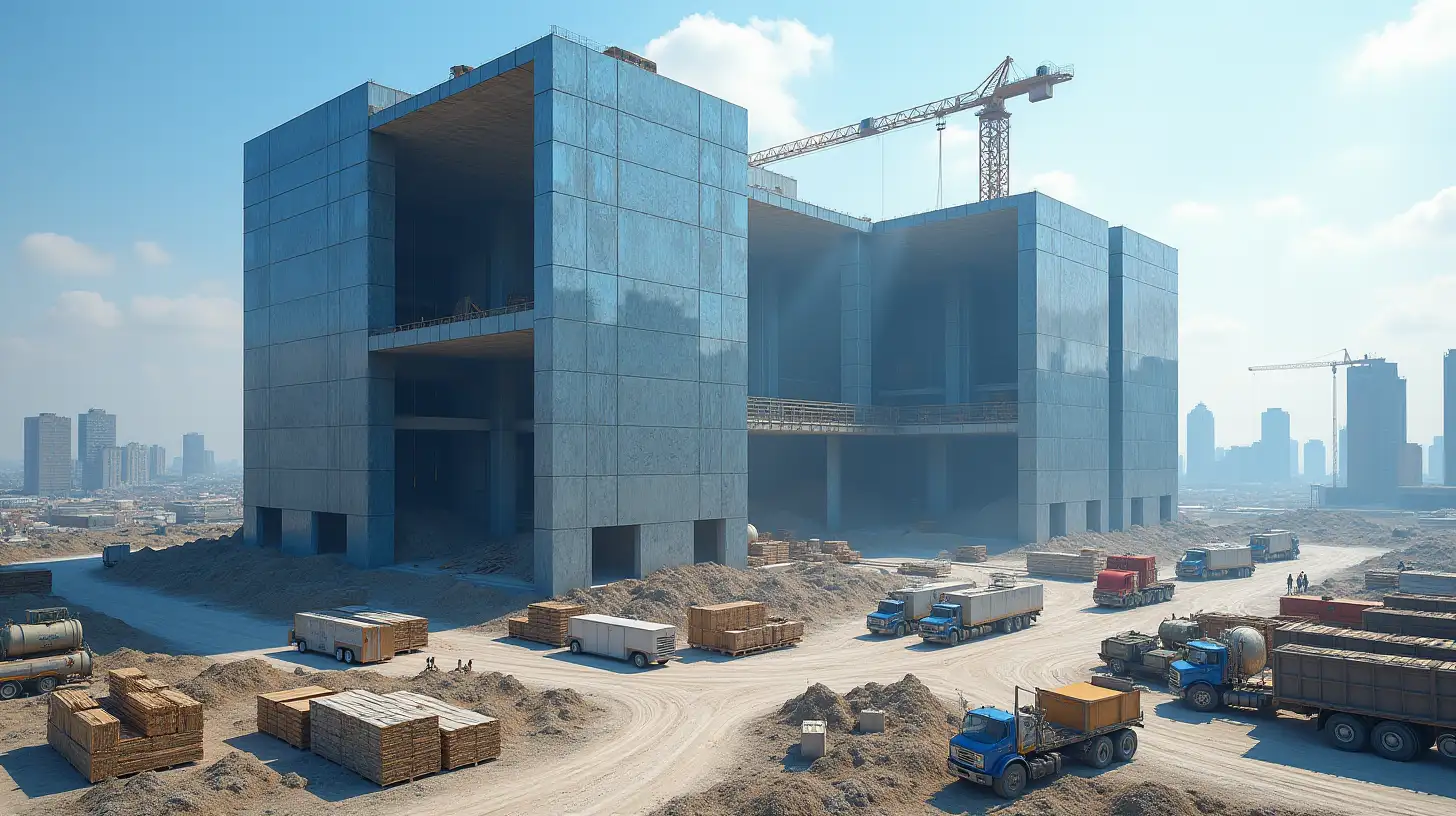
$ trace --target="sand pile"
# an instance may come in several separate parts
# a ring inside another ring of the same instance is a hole
[[[124,780],[109,779],[92,787],[75,802],[74,811],[85,816],[160,816],[183,813],[199,816],[227,816],[242,812],[287,812],[293,808],[278,808],[298,796],[296,792],[308,783],[296,773],[283,777],[251,755],[232,752],[221,759],[205,767],[162,773],[147,771]]]
[[[1376,569],[1395,570],[1403,560],[1407,566],[1414,565],[1417,569],[1441,571],[1456,571],[1456,530],[1409,529],[1404,538],[1391,538],[1388,545],[1397,547],[1382,555],[1368,559],[1326,580],[1315,588],[1323,593],[1347,597],[1381,598],[1387,590],[1365,590],[1364,575],[1366,570]]]
[[[26,532],[27,541],[7,544],[0,548],[0,564],[77,555],[98,554],[107,545],[115,543],[130,543],[134,548],[146,546],[160,548],[180,545],[201,537],[232,534],[238,524],[215,524],[170,525],[163,533],[157,534],[155,525],[147,524],[93,530],[74,528],[34,528]]]
[[[173,685],[192,678],[212,665],[212,661],[203,657],[192,655],[174,655],[162,653],[151,653],[124,647],[99,656],[95,662],[94,677],[104,682],[108,670],[124,668],[140,668],[150,677]]]
[[[253,701],[260,692],[276,691],[297,686],[295,675],[285,673],[275,668],[265,661],[257,658],[212,665],[191,679],[176,684],[179,690],[209,707],[213,707],[244,700]]]
[[[1121,782],[1108,778],[1086,779],[1074,776],[1064,776],[1049,785],[1035,787],[1018,801],[996,811],[1004,816],[1277,816],[1324,816],[1328,811],[1278,808],[1232,797],[1225,797],[1204,789],[1184,789],[1157,782]]]

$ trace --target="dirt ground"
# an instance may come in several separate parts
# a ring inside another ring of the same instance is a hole
[[[1395,570],[1403,562],[1418,569],[1440,571],[1456,571],[1456,530],[1432,530],[1420,528],[1407,530],[1405,538],[1392,539],[1395,549],[1356,565],[1328,579],[1317,587],[1322,593],[1336,596],[1379,599],[1389,590],[1366,590],[1364,584],[1364,572],[1369,569]]]
[[[160,549],[180,545],[202,538],[232,535],[239,526],[235,524],[168,525],[165,533],[157,534],[153,525],[138,525],[95,530],[68,528],[33,529],[26,532],[27,541],[19,543],[0,543],[0,564],[73,556],[99,554],[107,544],[130,543],[133,550],[149,547]]]

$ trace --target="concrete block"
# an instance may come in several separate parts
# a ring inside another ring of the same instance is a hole
[[[694,181],[627,161],[621,159],[618,166],[618,205],[623,208],[695,225],[698,223],[699,207],[698,184]]]
[[[620,424],[663,427],[695,428],[699,426],[699,383],[693,380],[648,378],[621,376],[617,385],[618,405],[617,420]]]
[[[616,326],[596,323],[587,323],[587,371],[591,373],[617,374],[617,331]]]
[[[549,78],[551,87],[581,97],[587,97],[589,88],[587,55],[589,50],[579,43],[551,35],[537,49],[537,83],[541,82],[543,75]],[[549,74],[545,71],[543,64],[549,60]]]
[[[536,424],[534,441],[535,461],[534,472],[537,477],[566,477],[585,476],[587,472],[587,426],[578,424],[556,424]]]
[[[556,318],[537,320],[534,333],[537,351],[536,365],[542,369],[573,371],[587,371],[587,357],[586,322]]]
[[[547,595],[558,595],[573,589],[589,586],[591,577],[591,551],[590,530],[585,528],[571,529],[550,529],[537,527],[534,536],[534,573],[538,592]]]
[[[550,106],[551,124],[550,139],[585,148],[587,144],[586,139],[586,104],[585,98],[558,91],[553,91],[537,95],[535,105],[540,106],[545,104]]]
[[[330,361],[328,357],[329,340],[320,337],[300,341],[274,344],[268,356],[268,380],[271,387],[277,387],[325,381],[330,378]]]
[[[318,553],[318,542],[312,511],[286,509],[281,511],[282,521],[282,550],[285,554],[297,556],[314,555]]]
[[[698,475],[643,475],[639,476],[618,476],[618,524],[636,524],[666,521],[691,521],[698,518],[699,479]]]
[[[259,507],[266,507],[271,498],[270,484],[271,474],[266,468],[258,467],[249,467],[244,470],[244,494],[246,502],[257,502]]]
[[[301,186],[328,176],[327,153],[321,144],[319,149],[302,156],[284,165],[273,168],[268,175],[268,194],[271,199],[281,197],[287,192]]]
[[[392,470],[338,471],[340,507],[343,512],[352,515],[388,515],[394,512],[394,474]]]
[[[243,426],[245,431],[264,429],[268,428],[268,389],[243,391]]]
[[[534,417],[538,424],[564,423],[569,424],[584,424],[586,420],[587,388],[587,374],[583,372],[557,371],[536,371],[535,376]]]
[[[721,482],[723,487],[722,500],[720,511],[725,517],[747,516],[747,486],[748,478],[747,473],[741,474],[723,474]]]
[[[858,730],[863,733],[883,733],[886,728],[886,714],[883,710],[871,709],[862,709],[858,716]]]
[[[263,227],[244,234],[243,249],[243,267],[245,271],[264,268],[271,262],[271,251],[270,228]]]
[[[259,393],[266,394],[268,402],[268,428],[320,428],[328,425],[327,406],[328,384],[323,382],[288,386],[276,386]]]
[[[722,234],[709,227],[705,220],[704,229],[700,230],[699,273],[699,285],[702,290],[712,292],[722,292],[721,272],[723,263]],[[704,186],[699,189],[703,197],[714,200],[714,207],[717,203],[717,195],[709,195],[712,188]],[[746,275],[746,265],[743,273]]]
[[[734,296],[724,295],[721,301],[721,333],[722,339],[746,343],[748,339],[747,298]]]
[[[270,184],[268,175],[263,175],[244,182],[243,189],[243,207],[249,207],[257,205],[268,200],[270,196]]]
[[[618,108],[642,119],[662,124],[692,136],[697,136],[699,122],[699,91],[659,75],[629,66],[620,66],[618,73]],[[746,140],[746,114],[744,118]]]
[[[694,289],[626,278],[618,281],[618,324],[623,327],[695,335],[699,334],[699,293]]]
[[[719,432],[722,452],[721,456],[722,472],[732,474],[746,474],[748,470],[748,443],[747,432],[740,430],[724,430]]]
[[[641,578],[661,569],[693,563],[693,524],[690,520],[680,522],[652,523],[641,524],[638,539],[637,564]]]
[[[819,720],[803,720],[801,728],[800,752],[801,758],[812,761],[825,756],[827,752],[827,726],[825,721]]]
[[[727,234],[742,237],[746,240],[748,230],[747,196],[742,194],[725,190],[721,190],[720,206],[722,213],[722,231]]]
[[[718,188],[723,187],[723,147],[707,140],[703,140],[698,143],[699,151],[699,165],[698,180],[703,184]],[[704,99],[712,98],[705,95]]]
[[[721,438],[721,431],[715,428],[704,428],[696,430],[699,440],[698,446],[699,452],[699,471],[703,474],[717,474],[723,472],[723,446]],[[701,510],[705,515],[714,516],[709,507],[705,505]],[[716,505],[720,499],[719,495],[715,495],[712,505]],[[715,491],[720,492],[720,487],[715,485]]]
[[[583,198],[588,197],[588,154],[585,148],[559,141],[553,141],[535,145],[535,193],[540,194],[553,191]]]
[[[586,298],[587,303],[586,318],[588,322],[597,324],[614,325],[618,322],[618,289],[619,281],[617,276],[602,272],[588,271],[586,278],[587,287]]]
[[[742,516],[725,518],[725,565],[741,569],[746,568],[747,548],[747,518]]]
[[[710,473],[699,474],[699,512],[710,517],[719,517],[722,513],[722,474]]]
[[[728,342],[722,340],[706,337],[699,337],[699,366],[700,370],[699,379],[705,383],[718,383],[723,381],[723,354],[722,347]]]
[[[700,427],[707,429],[719,429],[723,427],[723,386],[717,383],[701,382],[696,384],[699,396],[700,412]]]
[[[618,396],[617,391],[618,377],[613,374],[605,373],[603,374],[588,374],[587,383],[587,424],[592,425],[617,425]]]
[[[587,476],[587,527],[617,526],[617,477],[613,475]]]
[[[276,304],[322,294],[329,289],[327,258],[327,250],[318,250],[280,261],[261,270],[268,287],[263,300],[268,304]]]
[[[620,210],[619,216],[618,274],[622,276],[693,288],[699,287],[698,270],[699,229],[691,225],[629,210]],[[746,271],[746,243],[744,262]]]
[[[608,154],[592,151],[587,153],[587,196],[591,202],[608,205],[616,205],[618,201],[618,187],[617,160]],[[615,269],[615,236],[611,241],[612,250],[611,268]],[[612,228],[614,233],[617,226],[613,223]],[[612,219],[615,221],[615,212]]]
[[[392,514],[368,516],[349,515],[346,520],[347,550],[346,560],[354,566],[366,568],[384,566],[395,563],[394,534],[394,518]]]
[[[618,472],[618,427],[614,424],[608,425],[586,425],[586,472],[588,476],[615,476]],[[615,515],[615,491],[613,497],[613,512]],[[601,526],[593,523],[588,526]]]
[[[589,101],[586,107],[587,115],[587,148],[591,151],[609,157],[616,157],[618,152],[618,138],[617,134],[618,114],[614,107]]]
[[[327,498],[325,471],[319,470],[289,470],[269,469],[269,492],[272,505],[283,509],[306,510],[326,506]]]
[[[723,384],[719,390],[721,400],[723,425],[724,429],[737,430],[746,429],[746,412],[747,390],[746,386]]]
[[[587,271],[579,266],[552,265],[537,267],[534,271],[535,310],[537,319],[557,318],[584,321],[588,318],[587,299]]]
[[[747,153],[748,148],[748,114],[747,110],[731,103],[722,102],[721,143],[725,146],[738,151]]]
[[[699,137],[707,143],[722,143],[722,100],[705,93],[699,93]]]
[[[624,425],[618,428],[618,473],[622,475],[676,475],[695,474],[699,471],[698,428],[649,427]]]
[[[725,294],[740,297],[748,297],[748,250],[746,238],[724,233],[721,238],[722,253],[721,272],[721,291]]]
[[[748,382],[748,344],[744,342],[722,341],[719,345],[722,361],[722,382],[735,385],[746,386]],[[866,375],[865,386],[870,385],[867,378],[869,370],[868,366],[860,367]]]
[[[380,425],[362,426],[344,426],[324,429],[337,434],[338,444],[337,468],[345,470],[391,469],[395,460],[395,433],[392,426]]]
[[[538,201],[545,197],[549,206],[549,219],[546,224],[537,223],[534,228],[539,232],[545,226],[549,240],[549,246],[546,260],[537,259],[537,266],[548,263],[582,269],[586,267],[586,236],[587,230],[586,201],[582,198],[555,193],[537,197]]]
[[[538,528],[549,529],[564,529],[585,527],[586,513],[586,476],[536,476],[535,481],[535,515]]]
[[[721,168],[722,182],[719,186],[732,194],[745,196],[744,205],[746,209],[746,198],[748,187],[748,161],[746,153],[731,148],[723,147],[721,155]]]
[[[698,188],[699,198],[698,223],[703,227],[706,235],[708,230],[721,231],[722,227],[721,200],[721,190],[704,183]]]
[[[670,127],[623,113],[618,115],[618,129],[617,154],[620,159],[694,181],[699,177],[699,151],[698,140]]]
[[[696,381],[699,377],[698,350],[698,338],[692,335],[678,334],[623,327],[618,328],[618,370],[622,375]]]

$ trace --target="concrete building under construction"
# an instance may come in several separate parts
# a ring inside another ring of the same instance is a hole
[[[698,560],[744,565],[748,517],[793,516],[825,528],[938,519],[975,536],[1025,540],[1171,519],[1177,487],[1177,259],[1175,249],[1034,192],[875,223],[798,201],[793,180],[747,166],[748,111],[656,74],[650,63],[553,34],[414,96],[369,82],[247,143],[244,150],[245,537],[296,553],[339,551],[360,565],[387,564],[424,534],[528,539],[536,585],[546,593]]]

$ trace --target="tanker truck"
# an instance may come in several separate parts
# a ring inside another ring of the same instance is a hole
[[[81,622],[71,616],[65,607],[44,609],[28,610],[26,623],[7,622],[0,632],[0,700],[14,699],[27,690],[43,694],[72,679],[92,676],[93,655],[85,643]]]

